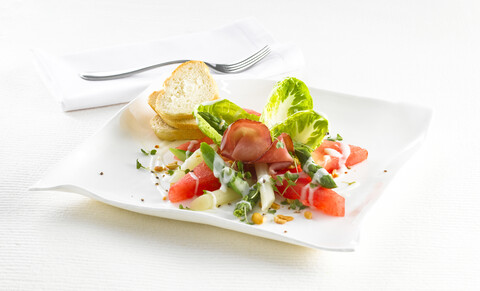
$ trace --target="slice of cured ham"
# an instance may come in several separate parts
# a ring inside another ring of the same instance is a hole
[[[220,147],[220,150],[222,155],[235,161],[253,162],[260,158],[269,148],[271,146],[272,142],[269,130],[263,123],[246,119],[239,119],[230,125],[224,133]]]
[[[293,151],[293,143],[289,135],[283,132],[278,138],[276,138],[269,148],[256,162],[261,163],[267,163],[288,162],[293,162],[293,157],[288,153]]]
[[[294,161],[289,152],[293,151],[293,142],[288,134],[283,133],[272,142],[272,140],[269,129],[263,123],[244,119],[240,119],[230,125],[223,136],[220,148],[222,155],[230,159],[237,161],[241,161],[249,163],[261,163],[276,164],[276,169],[288,167]]]

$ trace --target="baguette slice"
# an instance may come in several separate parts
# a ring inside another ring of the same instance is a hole
[[[215,81],[210,74],[208,67],[202,61],[190,61],[180,65],[164,83],[164,93],[161,98],[157,98],[156,105],[156,109],[161,116],[171,121],[178,119],[187,119],[192,118],[192,113],[196,105],[200,103],[213,100],[218,99],[218,88]]]
[[[158,114],[151,119],[150,124],[155,133],[157,137],[163,140],[173,141],[176,140],[183,140],[200,139],[206,136],[198,129],[179,129],[172,127],[166,123]]]
[[[198,127],[195,117],[194,119],[192,115],[192,118],[184,119],[175,119],[173,120],[168,118],[168,117],[161,115],[162,118],[165,122],[166,123],[171,126],[180,129],[198,129]]]
[[[160,115],[161,116],[164,122],[173,127],[181,129],[198,129],[198,126],[195,119],[192,114],[190,114],[190,118],[184,119],[169,119],[168,116],[164,116],[160,111],[161,110],[157,110],[156,103],[158,99],[162,97],[165,92],[164,90],[159,90],[161,91],[156,91],[151,94],[150,95],[148,99],[148,103],[154,111],[156,111],[158,115]]]
[[[157,98],[159,94],[163,94],[164,93],[163,89],[159,91],[155,91],[149,95],[148,99],[148,103],[151,108],[158,114],[157,109],[156,111],[156,106]]]

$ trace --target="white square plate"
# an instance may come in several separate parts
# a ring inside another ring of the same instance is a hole
[[[163,80],[153,84],[135,99],[118,112],[105,126],[47,173],[45,177],[33,186],[31,190],[53,190],[81,194],[114,206],[136,212],[162,217],[211,225],[262,237],[313,248],[340,251],[352,251],[358,243],[360,225],[363,217],[378,198],[395,173],[420,145],[428,129],[432,114],[430,109],[402,103],[396,103],[336,93],[310,88],[315,110],[324,114],[330,122],[330,131],[334,136],[338,133],[344,138],[344,142],[366,148],[369,152],[368,160],[358,165],[337,180],[337,192],[346,198],[346,216],[341,218],[327,216],[313,210],[314,216],[312,220],[305,219],[302,213],[294,213],[284,207],[279,213],[287,213],[296,219],[283,225],[268,221],[260,225],[250,225],[239,221],[232,213],[232,205],[201,212],[178,209],[178,205],[165,201],[155,185],[155,178],[149,171],[136,169],[136,159],[148,165],[148,158],[139,149],[153,149],[155,145],[160,145],[158,155],[180,142],[172,143],[159,140],[150,129],[149,122],[154,113],[147,104],[148,94],[162,87]],[[229,99],[242,107],[250,108],[261,112],[275,83],[267,80],[219,80],[220,97]]]

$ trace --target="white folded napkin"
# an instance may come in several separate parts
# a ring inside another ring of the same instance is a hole
[[[267,44],[271,46],[272,51],[266,58],[250,69],[238,74],[215,74],[214,78],[265,78],[284,75],[290,72],[298,71],[304,66],[304,60],[300,49],[292,44],[278,43],[271,35],[259,22],[252,18],[247,18],[225,26],[212,30],[143,43],[118,46],[87,51],[61,56],[55,56],[38,49],[33,50],[34,57],[46,85],[62,106],[63,110],[67,111],[101,106],[126,102],[130,101],[163,73],[173,70],[177,65],[167,66],[121,79],[102,81],[86,81],[79,77],[79,72],[109,71],[138,68],[176,59],[189,59],[225,63],[237,62],[256,52]]]

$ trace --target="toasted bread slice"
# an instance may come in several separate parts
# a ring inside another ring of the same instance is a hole
[[[195,117],[194,119],[192,115],[192,118],[186,119],[176,119],[172,120],[165,116],[161,115],[162,118],[165,122],[166,123],[171,126],[180,129],[198,129],[198,127]]]
[[[158,113],[156,109],[156,106],[157,98],[159,94],[163,94],[164,91],[162,90],[158,91],[155,91],[149,95],[148,99],[148,103],[153,110]]]
[[[172,127],[165,122],[158,114],[151,119],[150,124],[155,133],[158,138],[169,141],[189,139],[189,140],[194,139],[200,139],[206,136],[198,129],[180,129]]]
[[[165,92],[164,90],[159,90],[161,91],[156,91],[151,94],[148,99],[148,103],[154,111],[156,111],[158,115],[160,115],[165,123],[173,127],[181,129],[198,129],[198,126],[195,119],[192,114],[190,114],[190,118],[182,119],[169,119],[168,116],[163,115],[160,110],[157,110],[156,103],[158,99],[162,97]]]
[[[202,61],[190,61],[180,65],[164,83],[164,94],[158,95],[162,98],[157,98],[156,105],[156,111],[158,111],[159,115],[171,121],[178,119],[187,119],[192,118],[192,113],[196,105],[200,103],[213,100],[218,99],[218,88],[215,81],[211,75],[207,66]]]

